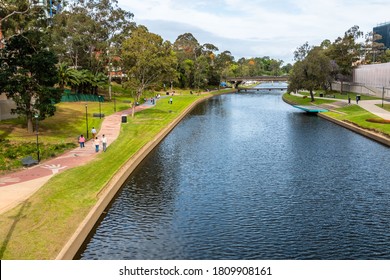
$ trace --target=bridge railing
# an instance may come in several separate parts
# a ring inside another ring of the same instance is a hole
[[[251,81],[288,81],[289,77],[290,76],[287,75],[283,76],[257,76],[251,77],[247,76],[233,77],[227,77],[226,80],[229,81]]]

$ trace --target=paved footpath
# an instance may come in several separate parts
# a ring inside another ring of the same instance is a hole
[[[377,116],[386,120],[390,120],[390,112],[377,105],[382,105],[382,100],[376,99],[378,100],[360,100],[357,105],[355,101],[351,100],[351,104],[353,105],[355,104]],[[344,99],[340,99],[321,97],[316,97],[316,99],[322,99],[331,100],[337,102],[341,102],[346,103],[349,101]],[[390,102],[388,101],[383,101],[383,104],[390,104]],[[302,96],[301,94],[293,94],[291,95]]]
[[[76,148],[56,158],[45,161],[36,166],[2,176],[0,176],[0,214],[14,207],[28,198],[49,180],[54,175],[64,170],[87,163],[97,156],[91,140],[85,144],[85,148]],[[115,114],[105,117],[100,130],[98,134],[99,138],[105,133],[108,141],[108,146],[119,136],[121,124],[121,118],[122,114],[131,115],[131,109],[128,110],[115,113]],[[390,120],[390,113],[374,104],[381,104],[382,100],[361,100],[358,105],[378,116],[384,119]],[[136,112],[152,106],[149,101],[147,104],[136,107]],[[337,100],[333,99],[331,100],[348,102],[344,100]],[[390,104],[388,101],[384,103]]]
[[[28,198],[49,180],[54,175],[67,169],[85,164],[95,158],[97,154],[93,145],[93,141],[89,140],[85,145],[84,149],[79,147],[69,151],[58,157],[44,161],[39,164],[29,168],[24,168],[23,170],[0,176],[0,214],[14,207]],[[124,111],[118,112],[104,118],[98,134],[99,140],[104,133],[108,141],[107,147],[119,136],[121,125],[122,115],[131,115],[131,108]],[[136,112],[150,107],[150,104],[136,106]]]

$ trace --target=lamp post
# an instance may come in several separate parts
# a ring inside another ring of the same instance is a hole
[[[99,102],[99,118],[101,119],[102,118],[101,109],[101,96],[98,96]]]
[[[88,123],[88,106],[89,105],[85,104],[86,119],[86,131],[87,139],[89,138],[89,134]]]
[[[116,112],[116,98],[114,96],[113,100],[114,98],[114,112]]]
[[[38,134],[39,126],[39,115],[37,114],[35,115],[36,123],[36,139],[37,155],[38,164],[40,161],[39,144],[39,137],[38,139],[39,132]]]
[[[385,90],[383,86],[382,93],[382,109],[384,106],[384,94]]]

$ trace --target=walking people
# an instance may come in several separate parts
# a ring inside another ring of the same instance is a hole
[[[83,135],[80,135],[79,140],[80,148],[84,148],[85,146],[85,139]]]
[[[93,140],[96,136],[97,132],[95,128],[93,127],[91,131],[92,135]]]
[[[95,152],[99,152],[99,148],[100,142],[98,138],[99,137],[95,137],[94,141],[95,151]]]
[[[105,152],[107,148],[107,139],[103,133],[102,140],[102,144],[103,152]]]

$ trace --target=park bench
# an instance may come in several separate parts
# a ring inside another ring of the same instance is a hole
[[[103,114],[97,113],[93,113],[93,117],[100,117],[104,118],[106,116]]]
[[[21,159],[21,161],[23,165],[24,166],[25,166],[29,167],[34,165],[38,163],[39,162],[31,157],[33,156],[28,156],[26,157]]]

